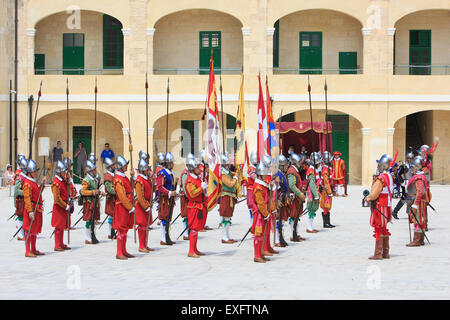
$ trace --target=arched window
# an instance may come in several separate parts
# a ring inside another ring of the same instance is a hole
[[[103,17],[103,69],[119,69],[123,68],[123,40],[122,25],[119,20],[115,19],[115,18],[105,14]]]

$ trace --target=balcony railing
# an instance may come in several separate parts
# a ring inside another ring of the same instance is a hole
[[[62,68],[58,68],[54,69],[50,68],[41,69],[35,68],[35,74],[40,75],[123,75],[123,68],[117,69],[89,68],[85,68],[81,69],[81,68],[74,69]]]
[[[190,75],[205,74],[209,74],[209,67],[207,68],[154,68],[153,70],[155,75]],[[214,72],[217,74],[240,74],[242,70],[242,68],[214,68]]]
[[[282,68],[274,67],[273,69],[273,73],[276,74],[323,74],[327,75],[338,74],[362,74],[363,72],[364,71],[360,68],[354,69],[333,69],[329,68],[323,69],[317,69],[295,68]]]
[[[394,75],[450,75],[450,65],[394,65]]]

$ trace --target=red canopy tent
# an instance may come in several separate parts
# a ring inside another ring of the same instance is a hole
[[[332,149],[332,125],[330,121],[328,121],[328,129],[325,121],[322,122],[313,122],[313,134],[315,150],[313,150],[311,136],[311,122],[280,122],[281,129],[280,132],[280,142],[282,153],[286,155],[290,145],[294,145],[294,152],[299,154],[303,145],[309,153],[313,151],[319,151],[324,152],[328,146],[330,153]],[[275,126],[278,130],[278,121]],[[326,144],[327,140],[329,144]]]

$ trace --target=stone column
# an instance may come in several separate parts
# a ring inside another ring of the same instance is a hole
[[[369,128],[361,128],[362,138],[362,182],[361,182],[363,186],[367,186],[370,185],[371,178],[371,174],[370,165],[371,165],[370,158],[370,133],[371,129]]]
[[[374,74],[375,67],[374,64],[376,63],[377,55],[375,48],[373,46],[373,40],[371,35],[372,33],[372,29],[368,28],[363,28],[361,29],[363,36],[363,74]]]
[[[147,41],[147,71],[149,75],[153,74],[153,67],[154,69],[153,62],[153,45],[155,28],[148,28],[146,29]]]
[[[266,58],[267,60],[266,65],[267,67],[266,71],[267,75],[272,75],[273,73],[273,37],[275,30],[275,28],[271,27],[267,27],[266,30],[266,36],[267,34],[266,41]]]
[[[35,39],[36,29],[32,28],[28,28],[30,29],[26,29],[27,39],[27,75],[33,75],[34,73],[34,61],[35,43]]]
[[[130,29],[124,28],[122,28],[123,36],[123,61],[124,59],[123,74],[127,75],[131,73],[132,63],[130,55],[131,52],[130,47]]]

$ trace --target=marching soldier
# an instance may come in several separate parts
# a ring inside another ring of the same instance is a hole
[[[117,246],[116,259],[125,260],[129,258],[134,258],[134,256],[128,253],[126,249],[127,233],[129,229],[133,228],[134,221],[135,207],[133,207],[133,191],[131,181],[125,174],[127,170],[129,161],[127,161],[122,156],[118,155],[116,159],[116,170],[113,182],[114,188],[116,195],[116,201],[114,209],[113,222],[113,227],[117,232]],[[132,167],[130,171],[132,180],[134,176],[134,170]]]
[[[113,226],[113,219],[116,196],[113,184],[115,174],[114,172],[115,168],[115,164],[111,158],[105,158],[104,165],[105,170],[104,177],[104,181],[106,197],[105,206],[105,212],[108,216],[108,222],[110,233],[108,236],[108,239],[116,239],[116,235]]]
[[[199,162],[192,158],[188,159],[186,164],[189,174],[186,179],[184,188],[188,201],[187,207],[188,213],[188,229],[190,230],[189,239],[190,244],[189,247],[188,257],[197,258],[205,254],[197,249],[198,232],[204,228],[204,216],[207,212],[207,204],[205,195],[207,192],[208,184],[200,179],[201,170]]]
[[[24,203],[23,226],[26,240],[25,243],[26,250],[25,257],[34,257],[45,254],[36,249],[36,244],[37,234],[41,233],[43,220],[42,214],[43,210],[42,194],[46,181],[46,176],[44,176],[41,186],[38,186],[36,179],[37,177],[37,173],[39,169],[34,161],[30,159],[26,167],[27,177],[23,184]]]
[[[253,187],[254,203],[255,203],[253,215],[253,221],[251,229],[251,233],[253,234],[254,250],[254,262],[259,263],[264,263],[271,260],[265,257],[263,253],[264,239],[268,232],[267,228],[269,223],[268,220],[270,219],[271,213],[269,210],[271,200],[269,196],[269,185],[267,182],[267,176],[270,176],[269,168],[261,161],[256,168],[257,177],[254,182]]]
[[[54,251],[60,251],[69,250],[72,249],[63,243],[64,230],[70,228],[70,210],[69,195],[72,196],[71,189],[70,177],[68,176],[66,167],[62,161],[58,160],[54,171],[55,175],[51,188],[54,201],[52,213],[51,225],[55,228],[55,244]],[[68,183],[69,185],[69,191],[68,188]]]
[[[250,164],[249,164],[247,172],[248,176],[247,183],[247,201],[246,199],[247,204],[250,214],[250,218],[253,219],[253,215],[252,212],[254,204],[253,189],[253,184],[256,178],[257,178],[256,174],[257,156],[256,152],[252,151],[254,152],[251,152],[249,160]]]
[[[228,155],[224,153],[222,156],[222,192],[220,201],[219,214],[222,218],[222,222],[221,223],[224,227],[223,235],[221,243],[228,244],[238,242],[231,238],[229,231],[234,210],[234,207],[237,201],[237,190],[238,178],[235,173],[230,171],[231,164]]]
[[[330,182],[331,170],[329,166],[331,158],[329,151],[324,151],[323,156],[323,164],[321,172],[321,196],[320,207],[322,208],[323,228],[331,228],[336,227],[330,223],[330,210],[332,206],[332,190]]]
[[[422,163],[424,159],[420,156],[416,156],[413,161],[411,168],[414,175],[409,182],[407,186],[408,197],[412,203],[409,214],[409,222],[414,224],[414,237],[412,242],[405,246],[414,247],[424,245],[424,234],[423,232],[426,227],[426,220],[427,204],[431,199],[430,187],[424,173]]]
[[[81,195],[83,198],[83,221],[86,221],[85,227],[86,231],[86,235],[85,244],[95,244],[100,243],[96,237],[95,232],[95,226],[91,225],[92,221],[92,216],[94,213],[94,220],[98,220],[100,216],[100,203],[98,200],[98,196],[102,194],[99,189],[99,183],[97,179],[97,169],[94,163],[87,159],[86,164],[86,175],[82,182]]]
[[[344,160],[339,157],[343,154],[340,153],[342,152],[336,151],[333,153],[334,157],[332,161],[332,185],[334,186],[334,190],[333,190],[335,195],[342,196],[346,197],[345,179],[346,171],[345,164]]]
[[[167,152],[165,156],[164,168],[159,171],[157,182],[159,193],[159,207],[158,218],[161,222],[161,238],[160,245],[172,245],[175,243],[170,238],[169,230],[170,224],[169,218],[170,204],[169,200],[173,197],[178,197],[178,194],[176,192],[174,182],[174,177],[172,171],[174,164],[173,162],[174,158],[171,152]]]
[[[291,227],[292,236],[289,241],[298,242],[306,240],[297,234],[297,225],[301,214],[303,210],[303,204],[305,200],[305,196],[302,191],[302,181],[299,172],[303,162],[300,156],[294,153],[291,156],[291,164],[289,168],[286,173],[287,179],[291,193],[291,202],[289,216],[289,224]]]
[[[319,174],[318,169],[321,163],[321,158],[318,152],[313,152],[309,161],[309,166],[306,173],[306,176],[308,180],[307,201],[308,216],[308,220],[306,232],[309,233],[316,233],[319,231],[313,228],[313,221],[316,215],[316,212],[319,207],[320,196],[318,191],[318,187],[320,184],[320,178]]]
[[[183,240],[189,240],[188,216],[188,210],[187,206],[189,200],[185,191],[185,184],[187,179],[189,175],[189,172],[187,164],[188,163],[190,159],[194,159],[194,155],[191,153],[189,153],[186,160],[186,166],[184,170],[182,171],[180,181],[181,181],[180,188],[180,212],[181,216],[183,219],[183,224],[185,225],[186,229],[183,235]]]
[[[136,179],[136,183],[135,187],[137,196],[136,213],[136,223],[138,231],[139,237],[139,252],[143,252],[147,253],[155,250],[147,247],[148,241],[147,237],[148,235],[148,229],[149,221],[152,221],[152,213],[151,215],[152,203],[153,188],[152,181],[152,174],[146,158],[140,158],[138,166],[138,174]]]
[[[24,201],[23,185],[27,177],[26,173],[27,161],[24,156],[19,156],[22,154],[19,154],[18,167],[17,171],[18,175],[15,179],[14,196],[15,208],[16,224],[16,228],[20,230],[17,239],[21,241],[25,240],[24,235],[23,223],[24,207],[25,204]]]
[[[289,199],[288,195],[289,191],[289,185],[285,176],[288,162],[284,155],[279,155],[279,169],[277,175],[279,182],[279,186],[277,194],[278,203],[278,207],[276,219],[276,223],[275,244],[276,247],[284,247],[288,246],[283,236],[283,221],[286,222],[288,218],[289,203]]]
[[[378,173],[373,182],[369,195],[364,198],[364,201],[371,201],[371,211],[370,224],[374,229],[374,236],[376,240],[375,251],[374,255],[368,258],[372,260],[378,260],[384,258],[389,259],[389,238],[390,234],[387,225],[392,219],[392,199],[393,181],[392,177],[387,170],[390,165],[391,159],[389,155],[385,154],[377,161],[378,165],[377,169]]]

